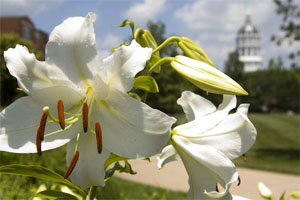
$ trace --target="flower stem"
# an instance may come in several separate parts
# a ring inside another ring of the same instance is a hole
[[[181,37],[177,36],[172,36],[168,38],[164,41],[164,42],[151,52],[154,53],[169,45],[171,43],[175,41],[176,42],[180,41],[181,39]]]
[[[96,194],[97,186],[91,186],[89,190],[89,192],[86,198],[86,200],[93,200]]]
[[[147,73],[147,75],[150,75],[155,69],[157,67],[165,63],[173,61],[175,58],[173,57],[165,57],[163,58],[158,61],[152,66],[151,67]]]

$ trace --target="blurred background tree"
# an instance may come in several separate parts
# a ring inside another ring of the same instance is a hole
[[[274,2],[276,6],[276,11],[278,15],[282,16],[282,21],[280,27],[281,34],[274,35],[271,37],[272,41],[276,42],[277,45],[281,45],[282,43],[286,41],[290,45],[291,45],[295,42],[299,42],[300,40],[300,9],[299,0],[274,0]],[[294,68],[299,67],[299,64],[300,52],[299,47],[295,52],[291,52],[289,56],[292,62],[290,66]]]
[[[25,95],[23,91],[17,90],[18,87],[17,82],[15,78],[9,74],[4,57],[4,51],[8,50],[10,48],[14,48],[18,44],[23,45],[27,47],[31,53],[34,53],[39,59],[41,56],[41,52],[36,51],[34,48],[34,44],[31,42],[23,39],[18,36],[19,35],[13,34],[1,34],[0,39],[0,66],[1,64],[0,73],[0,88],[1,94],[0,103],[1,107],[5,107],[13,101],[21,96]]]

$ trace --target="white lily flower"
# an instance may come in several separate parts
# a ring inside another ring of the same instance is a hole
[[[0,150],[18,153],[34,153],[56,148],[68,143],[67,150],[67,162],[69,166],[65,178],[71,174],[71,180],[83,188],[93,185],[104,185],[104,163],[109,156],[111,152],[123,157],[132,158],[148,157],[159,152],[169,139],[171,127],[175,119],[130,97],[127,93],[132,87],[135,75],[143,69],[152,52],[151,48],[142,48],[134,39],[129,46],[121,46],[110,56],[102,61],[97,54],[95,35],[93,26],[97,16],[93,13],[89,13],[86,17],[73,17],[66,20],[52,31],[46,47],[46,62],[37,61],[34,55],[29,53],[26,47],[18,45],[13,49],[7,50],[4,54],[9,72],[18,80],[18,84],[28,96],[17,100],[1,112],[0,143]]]
[[[176,160],[180,157],[182,160],[189,176],[189,182],[190,188],[188,194],[188,199],[198,199],[217,198],[228,199],[232,198],[228,191],[231,184],[238,180],[238,174],[234,164],[231,160],[240,156],[246,152],[255,142],[257,132],[255,128],[248,118],[247,115],[249,104],[241,104],[233,114],[228,114],[232,109],[236,107],[236,96],[224,95],[222,102],[217,109],[211,102],[200,96],[186,90],[177,102],[181,105],[189,122],[175,127],[172,131],[172,144],[164,148],[158,158],[158,167],[161,168],[165,164],[171,161]],[[217,182],[226,190],[223,192],[218,192],[216,188]]]

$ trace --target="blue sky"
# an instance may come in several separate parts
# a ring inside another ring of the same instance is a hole
[[[296,48],[296,45],[292,46],[285,44],[279,47],[271,42],[270,38],[273,33],[277,33],[281,22],[281,18],[275,14],[275,7],[272,0],[166,0],[0,0],[0,15],[28,15],[35,24],[37,28],[50,33],[54,27],[58,25],[65,19],[72,16],[84,16],[89,12],[95,12],[98,16],[95,24],[95,28],[99,53],[104,57],[109,55],[111,47],[117,46],[125,40],[130,34],[129,28],[114,28],[113,25],[118,25],[126,18],[135,21],[138,26],[144,28],[148,20],[156,21],[161,19],[166,25],[167,35],[183,35],[189,37],[198,43],[207,53],[221,70],[223,69],[224,61],[230,51],[234,50],[235,46],[235,39],[238,28],[243,25],[245,18],[246,12],[250,12],[254,25],[259,29],[262,39],[262,52],[265,66],[270,58],[279,56],[283,57],[285,62],[289,51]]]

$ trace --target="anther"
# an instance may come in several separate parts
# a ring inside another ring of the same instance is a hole
[[[219,192],[218,185],[218,183],[216,183],[216,191]]]
[[[72,172],[78,160],[79,156],[79,151],[76,151],[76,152],[73,157],[67,170],[65,174],[64,175],[64,179],[68,178]]]
[[[96,138],[97,142],[97,149],[99,154],[101,154],[102,150],[102,132],[101,127],[99,122],[98,121],[95,125]]]
[[[40,128],[39,126],[36,137],[36,147],[38,155],[41,156],[42,152],[41,151],[41,138],[40,131],[41,133]]]
[[[238,182],[237,186],[239,186],[241,183],[241,179],[239,175],[238,178]]]
[[[44,138],[45,126],[46,126],[47,114],[44,112],[43,111],[41,118],[39,127],[37,131],[36,140],[36,146],[38,155],[41,156],[42,152],[41,151],[41,143]]]
[[[83,126],[84,132],[87,132],[88,128],[88,105],[85,101],[82,108],[82,114]]]
[[[62,100],[59,100],[57,104],[57,108],[58,112],[59,123],[62,129],[66,128],[65,127],[65,123],[64,112],[64,105]]]
[[[47,120],[47,114],[44,112],[43,111],[41,118],[40,123],[37,134],[39,134],[39,135],[41,139],[42,142],[44,140],[44,136],[45,128]]]
[[[244,162],[247,162],[247,158],[245,154],[242,155],[243,157]]]

